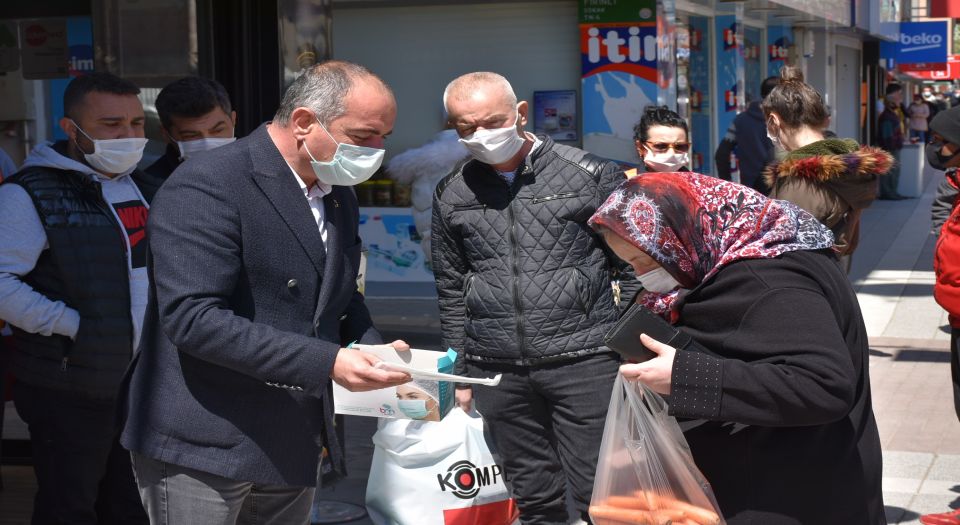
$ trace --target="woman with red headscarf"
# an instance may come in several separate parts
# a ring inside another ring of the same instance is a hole
[[[635,300],[691,335],[695,343],[679,350],[644,336],[641,342],[658,356],[644,363],[622,365],[621,372],[626,378],[640,381],[667,397],[672,415],[679,418],[697,464],[712,485],[727,524],[800,525],[885,524],[881,485],[881,448],[871,404],[867,337],[856,297],[832,250],[833,234],[808,213],[788,202],[770,199],[744,186],[697,174],[649,173],[623,183],[589,221],[621,259],[631,263],[645,290]]]

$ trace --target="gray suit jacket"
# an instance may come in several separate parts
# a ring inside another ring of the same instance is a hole
[[[314,486],[321,445],[327,445],[334,468],[343,470],[343,454],[332,425],[331,372],[337,351],[349,341],[380,342],[356,284],[361,245],[358,235],[358,203],[351,188],[337,186],[324,199],[328,234],[326,251],[306,200],[291,171],[270,138],[264,125],[245,138],[182,164],[157,193],[148,222],[150,295],[140,350],[131,365],[122,394],[126,419],[121,441],[126,448],[155,459],[235,479],[266,484]]]

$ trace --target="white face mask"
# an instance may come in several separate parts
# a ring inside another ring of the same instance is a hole
[[[180,154],[181,160],[185,160],[200,153],[211,150],[235,141],[236,137],[224,138],[211,137],[187,141],[176,141]]]
[[[84,153],[77,143],[77,146],[84,155],[85,160],[95,169],[103,173],[112,174],[123,174],[133,169],[142,158],[144,148],[147,142],[147,138],[98,139],[94,139],[84,132],[76,123],[72,121],[79,132],[94,143],[94,153]]]
[[[687,152],[682,153],[678,153],[672,150],[661,153],[654,153],[649,151],[643,158],[644,163],[651,169],[656,172],[676,172],[681,168],[689,165],[689,156]]]
[[[766,128],[766,134],[768,139],[769,139],[776,149],[781,150],[786,150],[782,143],[779,137],[771,134],[770,129],[770,122],[768,121]]]
[[[320,182],[331,185],[346,186],[351,186],[359,184],[369,179],[379,168],[385,155],[385,150],[337,142],[317,118],[318,123],[325,133],[337,144],[337,148],[331,161],[325,162],[317,161],[304,143],[304,148],[311,159],[311,165],[315,174]]]
[[[679,287],[680,283],[675,279],[662,267],[659,267],[638,276],[637,277],[644,289],[650,292],[659,293],[668,293]]]
[[[470,152],[473,157],[481,162],[492,165],[501,164],[511,159],[523,146],[526,139],[518,134],[515,122],[505,127],[491,130],[481,129],[459,140]],[[516,118],[519,119],[519,111]]]

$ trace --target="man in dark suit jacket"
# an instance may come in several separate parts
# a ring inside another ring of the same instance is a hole
[[[354,340],[373,343],[381,341],[356,286],[361,247],[358,231],[358,204],[350,185],[368,179],[382,162],[384,137],[392,130],[397,108],[391,90],[377,77],[360,65],[328,61],[305,72],[289,88],[273,121],[258,128],[250,136],[183,163],[159,191],[154,202],[148,227],[150,246],[150,297],[141,349],[129,375],[126,421],[121,443],[132,452],[140,493],[152,523],[173,524],[246,523],[251,514],[271,523],[306,523],[324,446],[334,469],[343,470],[343,453],[332,424],[331,379],[353,391],[391,387],[409,381],[409,375],[373,368],[378,359],[367,353],[341,348]],[[410,348],[401,341],[395,341],[398,351]]]

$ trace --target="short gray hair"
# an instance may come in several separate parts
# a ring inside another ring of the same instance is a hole
[[[511,85],[507,79],[499,74],[491,72],[473,72],[461,76],[455,79],[448,84],[443,93],[443,102],[445,111],[449,114],[448,102],[451,97],[459,99],[467,97],[467,94],[482,87],[490,86],[494,86],[498,88],[502,91],[506,101],[515,107],[517,104],[517,97]]]
[[[320,122],[325,125],[346,113],[344,101],[357,80],[365,77],[374,79],[382,85],[385,91],[390,92],[389,87],[376,75],[363,66],[351,62],[331,60],[313,66],[302,73],[288,88],[273,119],[275,123],[284,126],[289,123],[292,113],[297,107],[305,107],[315,111]]]

